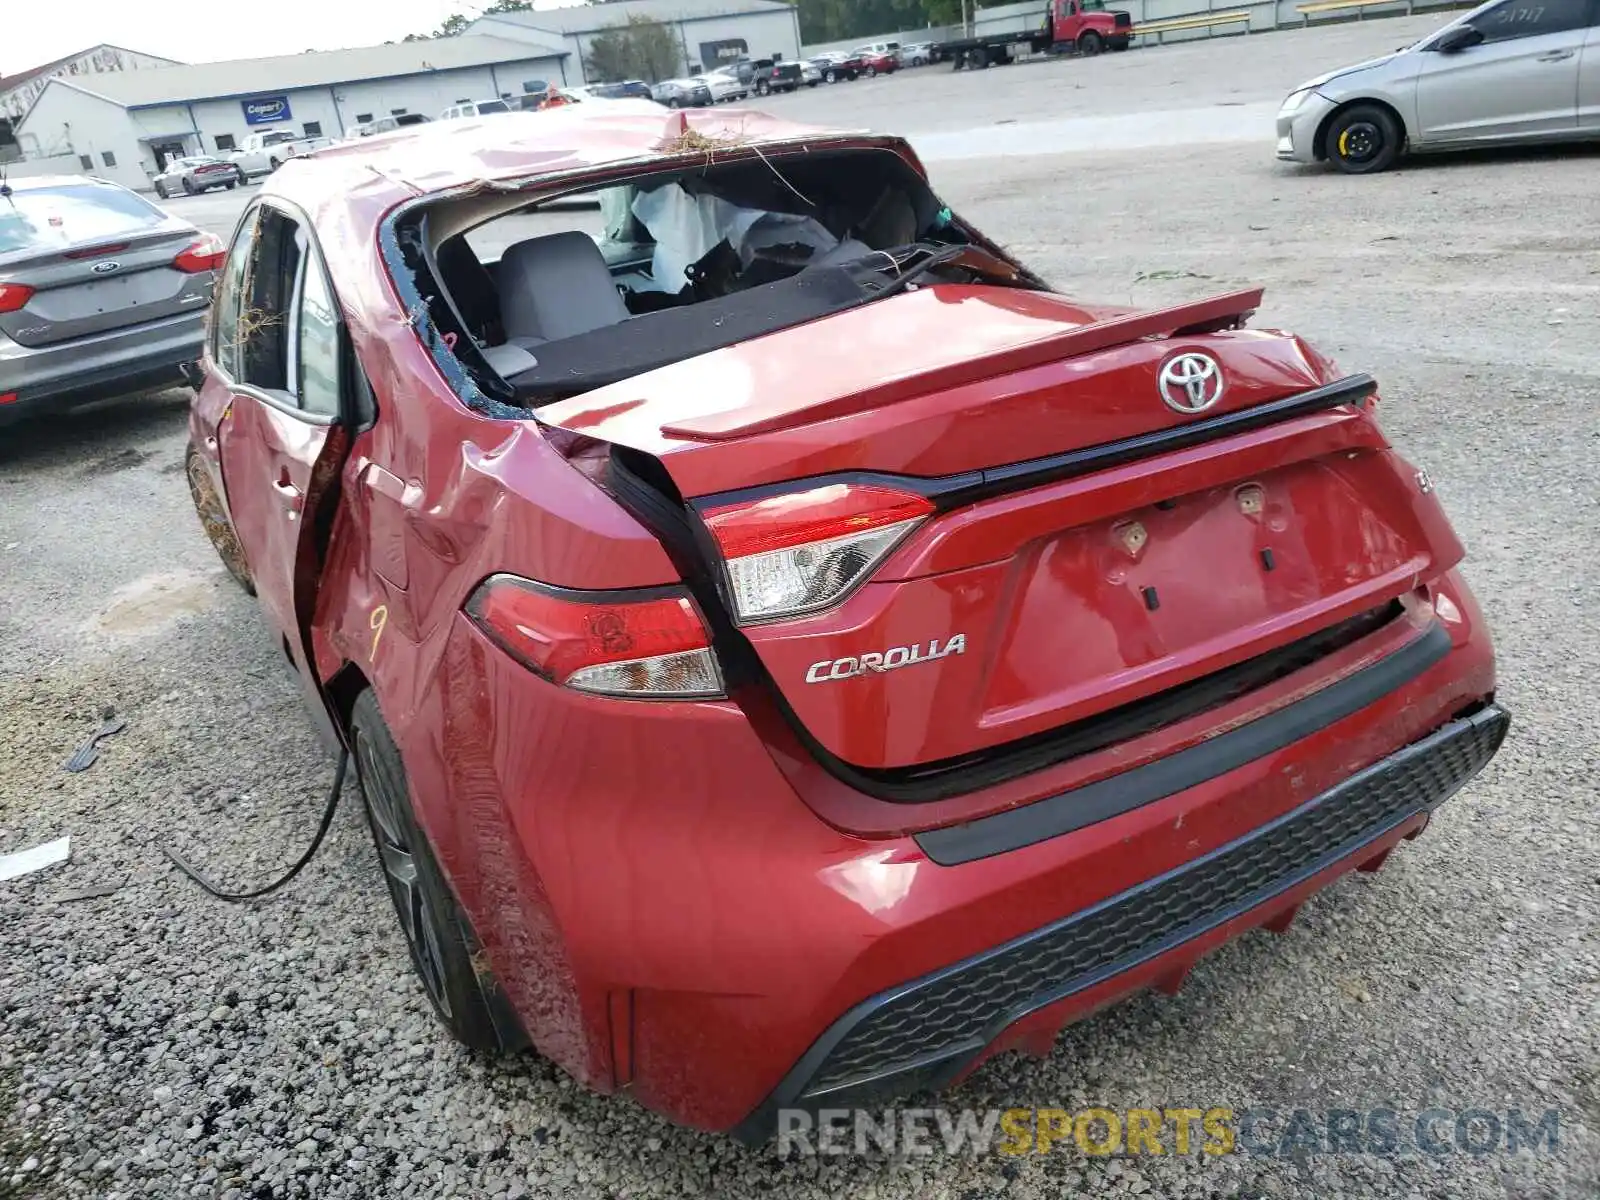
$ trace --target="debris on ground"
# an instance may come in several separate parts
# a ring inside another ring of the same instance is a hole
[[[27,849],[0,856],[0,882],[11,880],[68,860],[70,856],[70,836]]]
[[[54,897],[56,903],[64,904],[107,897],[114,894],[123,887],[125,880],[117,880],[62,893]]]
[[[89,768],[97,760],[100,741],[121,732],[126,726],[126,720],[116,716],[112,708],[108,707],[102,710],[102,723],[98,730],[83,741],[66,763],[64,769],[73,773],[81,772]]]

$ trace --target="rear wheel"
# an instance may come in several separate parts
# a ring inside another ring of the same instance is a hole
[[[1353,174],[1375,173],[1390,167],[1398,157],[1403,146],[1403,136],[1398,123],[1389,111],[1376,105],[1356,105],[1338,114],[1328,128],[1325,143],[1327,157],[1341,172]]]
[[[232,190],[237,187],[238,181],[236,180],[229,180],[224,186],[226,190]]]
[[[865,73],[867,78],[875,78],[878,72],[875,66],[869,65],[866,69]]]
[[[769,82],[765,79],[757,81],[756,89],[759,96],[767,96],[771,90]]]
[[[1077,47],[1080,54],[1087,57],[1100,55],[1104,47],[1104,40],[1098,32],[1091,30],[1082,34],[1078,40]]]
[[[197,450],[191,445],[186,453],[185,470],[195,508],[207,536],[228,572],[248,595],[255,595],[252,576],[242,548],[228,515],[215,489],[209,470]]]
[[[269,172],[278,170],[280,164],[280,160],[276,158],[269,158]]]
[[[462,912],[442,874],[414,814],[406,774],[396,745],[370,689],[357,698],[352,714],[352,738],[357,775],[385,879],[411,954],[413,965],[439,1020],[459,1041],[479,1052],[498,1053],[520,1049],[528,1041],[489,969],[466,914]]]
[[[837,80],[837,76],[834,70],[830,69],[825,72],[823,76],[823,81],[828,84],[834,84]]]
[[[182,189],[185,194],[192,196],[196,194],[196,190],[194,185],[188,177],[184,177],[181,182]]]
[[[671,97],[668,102],[668,106],[673,109],[678,109],[683,106],[683,102],[678,97]]]

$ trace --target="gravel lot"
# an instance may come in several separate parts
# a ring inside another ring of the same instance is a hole
[[[182,474],[185,394],[129,399],[4,435],[0,465],[0,853],[71,834],[72,863],[0,886],[0,1197],[726,1196],[1055,1197],[1123,1192],[1160,1196],[1592,1197],[1600,1194],[1600,771],[1594,681],[1600,677],[1600,479],[1600,151],[1572,150],[1432,160],[1365,181],[1273,163],[1270,125],[1239,123],[1306,75],[1413,39],[1434,17],[954,75],[935,70],[773,100],[770,107],[821,121],[907,128],[919,135],[946,197],[1064,288],[1085,297],[1151,305],[1259,281],[1270,289],[1258,324],[1291,326],[1382,382],[1390,436],[1435,478],[1470,553],[1467,570],[1495,628],[1514,733],[1496,762],[1378,875],[1350,878],[1309,904],[1287,936],[1251,935],[1202,963],[1180,996],[1143,996],[1070,1029],[1047,1060],[1008,1058],[986,1068],[946,1103],[980,1106],[1561,1110],[1557,1153],[1087,1158],[1077,1155],[792,1161],[672,1127],[623,1100],[591,1097],[535,1056],[493,1066],[469,1059],[436,1028],[413,979],[354,796],[348,796],[322,854],[288,892],[254,908],[215,904],[176,875],[157,849],[173,842],[228,880],[261,880],[301,852],[331,772],[249,601],[228,583],[194,520]],[[109,705],[130,721],[86,774],[65,775],[60,766]],[[227,192],[172,206],[226,233],[243,198]],[[1023,155],[994,141],[1028,125],[1053,154]],[[1122,132],[1110,150],[1087,117],[1112,117]],[[1179,109],[1192,137],[1168,136]]]

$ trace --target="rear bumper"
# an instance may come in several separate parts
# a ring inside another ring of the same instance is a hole
[[[184,382],[183,367],[200,359],[204,340],[204,307],[197,307],[195,311],[159,321],[42,347],[24,347],[0,336],[0,394],[16,393],[16,400],[0,406],[0,423],[44,412],[65,410],[97,399]]]
[[[1421,830],[1428,814],[1479,772],[1498,750],[1510,723],[1506,710],[1491,704],[1402,749],[1248,835],[1088,909],[862,1002],[830,1026],[783,1080],[771,1097],[735,1131],[742,1141],[759,1142],[773,1134],[779,1108],[844,1108],[949,1085],[970,1070],[1009,1026],[1144,966],[1143,980],[1169,971],[1194,955],[1201,940],[1260,925],[1334,878],[1387,852],[1398,839]]]
[[[1470,594],[1453,571],[1429,585],[1449,648],[1386,693],[1295,738],[1126,811],[976,857],[924,845],[931,833],[857,837],[819,819],[782,770],[783,747],[762,737],[748,702],[626,703],[553,688],[505,656],[462,616],[452,628],[437,684],[399,735],[423,823],[508,995],[541,1051],[594,1089],[621,1090],[678,1122],[759,1139],[784,1105],[853,1103],[859,1083],[894,1091],[947,1083],[991,1054],[1020,1045],[1046,1052],[1060,1026],[1133,990],[1174,981],[1214,945],[1289,912],[1307,895],[1421,829],[1430,811],[1489,757],[1501,732],[1483,712],[1496,688],[1489,636]],[[934,988],[1041,945],[1049,960],[975,998],[963,989],[946,1013]],[[1177,878],[1213,888],[1153,924],[1129,921]],[[1308,679],[1295,690],[1311,697],[1332,687]],[[1463,755],[1465,729],[1477,730],[1478,753]]]

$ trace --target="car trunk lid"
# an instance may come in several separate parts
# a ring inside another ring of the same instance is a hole
[[[40,185],[21,184],[0,201],[0,284],[9,285],[11,301],[0,306],[0,331],[23,346],[43,346],[168,317],[204,306],[209,298],[211,271],[180,269],[174,261],[205,236],[128,190],[101,181],[72,179]]]
[[[541,422],[624,448],[613,458],[684,501],[702,527],[697,544],[717,569],[724,604],[739,619],[740,556],[795,542],[790,528],[765,544],[749,537],[751,521],[799,496],[825,498],[834,517],[817,525],[816,547],[875,518],[836,503],[841,496],[888,507],[884,526],[908,530],[838,601],[817,609],[746,617],[738,631],[817,750],[860,772],[923,777],[1226,670],[1393,603],[1461,556],[1440,512],[1382,438],[1366,406],[1371,380],[1331,382],[1329,368],[1293,336],[1234,327],[1260,296],[1245,292],[1146,314],[1081,309],[1051,295],[996,288],[938,286],[757,339],[539,410]],[[1220,369],[1223,388],[1199,413],[1183,411],[1162,370],[1186,355],[1200,355]],[[744,522],[737,546],[722,525]]]
[[[209,298],[209,272],[185,272],[174,265],[177,257],[200,239],[190,228],[179,226],[123,236],[111,241],[93,240],[27,256],[0,256],[0,280],[33,289],[23,307],[0,315],[0,330],[23,346],[41,346],[153,321],[203,307]]]

